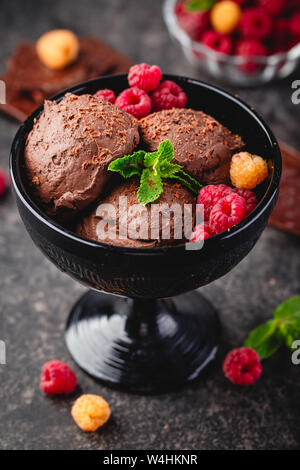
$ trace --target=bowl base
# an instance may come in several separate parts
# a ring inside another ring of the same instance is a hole
[[[90,291],[81,297],[72,310],[67,324],[66,335],[67,346],[74,359],[82,369],[94,377],[116,388],[132,392],[145,393],[152,393],[175,389],[197,378],[206,365],[214,359],[217,349],[220,326],[215,310],[211,304],[196,291],[173,298],[157,300],[128,299]]]

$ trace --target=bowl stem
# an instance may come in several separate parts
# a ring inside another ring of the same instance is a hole
[[[198,377],[203,368],[213,359],[216,353],[220,328],[217,316],[211,304],[196,291],[173,298],[156,300],[140,299],[128,299],[90,291],[80,298],[71,311],[66,330],[66,340],[68,348],[75,361],[89,374],[111,386],[132,392],[147,393],[159,392],[177,388]]]

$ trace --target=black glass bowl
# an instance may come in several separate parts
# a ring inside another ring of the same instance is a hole
[[[31,198],[24,179],[23,151],[25,142],[34,120],[42,111],[41,106],[22,125],[13,142],[11,154],[11,175],[20,214],[25,226],[33,241],[50,260],[61,270],[92,289],[75,304],[68,320],[66,334],[67,345],[74,359],[82,368],[93,376],[119,388],[137,392],[153,392],[174,388],[198,377],[199,373],[214,357],[218,346],[219,326],[213,306],[198,293],[186,293],[209,283],[230,271],[249,253],[264,229],[277,200],[281,171],[281,156],[275,137],[260,117],[248,106],[237,98],[217,88],[197,80],[167,75],[163,78],[176,81],[188,95],[188,106],[210,114],[244,138],[248,151],[264,156],[270,162],[271,176],[266,189],[257,207],[247,218],[227,232],[212,237],[205,242],[201,250],[187,251],[183,245],[166,248],[142,249],[115,247],[84,239],[65,229],[45,215]],[[102,88],[111,88],[117,93],[128,87],[126,74],[96,79],[74,87],[70,91],[76,94],[93,93]],[[52,99],[60,100],[65,92]]]

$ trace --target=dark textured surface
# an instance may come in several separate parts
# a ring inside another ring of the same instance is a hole
[[[0,395],[0,448],[29,449],[233,449],[261,449],[298,448],[300,441],[299,404],[300,386],[300,367],[292,365],[289,353],[283,351],[264,363],[264,373],[261,381],[253,387],[241,389],[232,385],[224,378],[220,369],[222,358],[229,348],[240,346],[251,328],[268,318],[276,304],[299,291],[300,257],[300,240],[271,228],[267,229],[250,255],[227,276],[201,290],[218,307],[223,328],[222,346],[218,359],[198,384],[181,391],[152,397],[122,394],[100,385],[80,371],[71,361],[63,340],[65,322],[71,306],[84,289],[50,264],[31,242],[19,218],[12,196],[8,196],[0,205],[0,338],[7,342],[7,366],[0,365],[1,390]],[[161,1],[122,0],[73,2],[64,0],[25,2],[11,0],[1,5],[0,28],[0,68],[2,72],[5,57],[10,54],[19,40],[36,38],[48,28],[69,27],[79,34],[95,33],[137,61],[157,62],[167,72],[205,77],[188,65],[176,45],[170,42],[160,15]],[[45,361],[54,357],[68,361],[77,371],[82,392],[102,394],[111,404],[114,416],[105,427],[91,435],[84,434],[75,426],[70,415],[70,407],[74,397],[62,399],[50,399],[43,396],[38,389],[40,367]],[[293,78],[257,89],[233,90],[257,109],[271,125],[277,136],[300,149],[299,125],[300,107],[291,104],[291,85]],[[7,169],[10,144],[18,126],[1,116],[0,135],[1,141],[0,164]]]

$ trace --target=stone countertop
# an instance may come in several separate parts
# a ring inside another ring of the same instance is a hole
[[[290,353],[283,351],[264,362],[264,372],[261,380],[253,387],[241,388],[231,385],[224,377],[221,371],[222,359],[227,351],[242,344],[250,329],[269,318],[274,308],[285,299],[300,292],[300,239],[268,227],[254,249],[230,274],[201,290],[217,306],[223,327],[221,350],[216,361],[196,384],[181,391],[153,396],[137,396],[110,390],[83,373],[70,359],[63,337],[66,319],[71,306],[84,289],[55,268],[33,245],[20,220],[13,197],[10,193],[0,204],[0,339],[5,340],[7,349],[7,365],[0,365],[1,390],[0,395],[0,449],[276,449],[296,449],[300,442],[299,402],[300,390],[300,366],[292,366]],[[68,0],[39,1],[27,0],[25,10],[23,1],[11,0],[2,4],[0,19],[0,71],[2,73],[4,61],[20,40],[34,40],[46,30],[56,28],[70,28],[80,35],[93,34],[98,35],[135,60],[159,64],[164,71],[208,79],[188,64],[177,45],[171,42],[161,16],[161,0],[120,0],[75,2]],[[53,357],[69,362],[76,371],[83,392],[101,394],[108,400],[113,411],[112,420],[98,432],[84,435],[74,424],[70,414],[70,407],[74,398],[47,398],[40,393],[38,386],[41,365]],[[299,131],[300,107],[291,103],[291,82],[299,77],[300,71],[293,78],[255,89],[231,89],[256,108],[270,124],[278,137],[300,149],[300,135]],[[18,127],[16,123],[0,116],[0,165],[7,169],[10,145]]]

